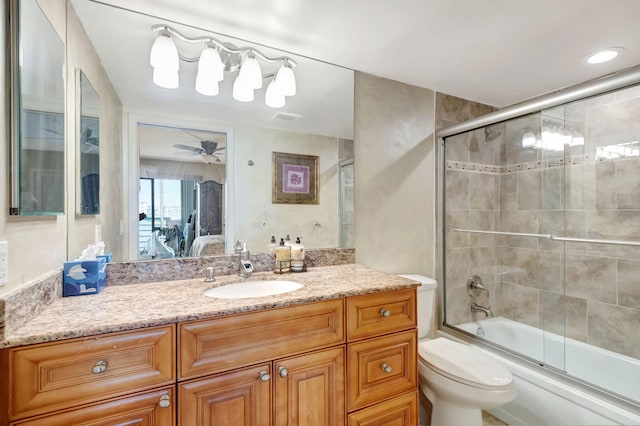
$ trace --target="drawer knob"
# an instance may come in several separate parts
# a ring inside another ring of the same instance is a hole
[[[380,315],[383,317],[389,317],[391,315],[390,311],[383,308],[383,309],[380,310]]]
[[[267,371],[263,370],[259,372],[259,379],[263,382],[268,382],[270,379],[270,375]]]
[[[381,366],[382,370],[386,373],[388,374],[392,372],[392,367],[387,364],[388,363],[383,363]]]
[[[278,370],[280,377],[285,378],[286,378],[288,374],[288,370],[283,366],[280,366],[278,369]]]
[[[102,360],[100,360],[93,366],[92,371],[95,374],[100,374],[106,371],[108,365],[106,361]]]
[[[159,402],[159,406],[162,408],[166,408],[170,407],[171,403],[171,399],[170,396],[165,394],[166,395],[162,395]]]

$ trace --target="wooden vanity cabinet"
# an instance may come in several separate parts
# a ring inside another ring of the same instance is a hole
[[[343,425],[345,421],[345,349],[344,300],[338,299],[308,304],[179,324],[179,377],[187,380],[178,384],[179,424],[203,426],[214,425],[228,426],[245,425]]]
[[[348,347],[347,351],[348,413],[348,426],[363,425],[417,425],[418,410],[417,331],[416,289],[409,289],[347,298],[347,331]]]
[[[3,351],[3,357],[8,367],[6,383],[7,394],[2,396],[0,403],[2,415],[14,422],[24,419],[46,415],[56,416],[61,412],[161,387],[175,386],[176,378],[175,358],[176,350],[176,335],[174,325],[135,330],[7,349]],[[134,397],[130,402],[134,405],[141,399]],[[94,407],[94,414],[102,409]],[[160,404],[159,397],[156,403]]]

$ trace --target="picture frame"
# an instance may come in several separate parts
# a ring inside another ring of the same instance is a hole
[[[319,204],[319,157],[317,156],[276,152],[272,152],[272,204]]]

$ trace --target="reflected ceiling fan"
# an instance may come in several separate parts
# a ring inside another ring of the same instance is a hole
[[[174,144],[173,147],[177,149],[182,150],[184,155],[199,155],[206,164],[221,163],[222,161],[219,156],[219,152],[225,149],[225,147],[218,147],[218,142],[207,140],[200,140],[201,147],[197,147],[188,145],[180,144]]]

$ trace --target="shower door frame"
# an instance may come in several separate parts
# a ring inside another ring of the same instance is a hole
[[[605,399],[619,404],[622,403],[637,410],[637,405],[619,396],[611,394],[584,381],[568,375],[556,368],[546,365],[486,340],[480,340],[446,322],[446,293],[445,289],[446,277],[445,267],[446,263],[445,246],[446,230],[444,226],[446,212],[445,185],[446,160],[445,155],[445,138],[458,135],[494,124],[534,113],[541,113],[543,110],[640,84],[640,64],[605,76],[591,80],[507,107],[501,110],[451,126],[436,131],[437,165],[437,196],[436,235],[439,237],[436,242],[437,269],[436,278],[443,285],[439,285],[440,307],[440,323],[442,328],[455,337],[490,349],[499,351],[501,355],[520,362],[524,362],[537,370],[587,390],[598,392]],[[549,235],[540,235],[541,237],[559,240],[577,240]],[[611,243],[621,243],[619,240]]]

